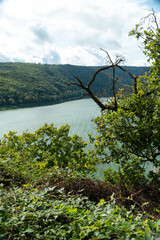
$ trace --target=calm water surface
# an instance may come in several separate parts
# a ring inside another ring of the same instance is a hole
[[[27,130],[32,132],[36,130],[42,126],[46,123],[51,124],[49,123],[54,123],[55,127],[59,127],[68,123],[71,126],[70,131],[71,135],[77,134],[81,136],[86,140],[87,138],[87,133],[95,133],[96,126],[92,121],[96,116],[100,115],[100,110],[96,104],[90,99],[83,99],[81,100],[77,100],[49,106],[25,108],[13,110],[1,111],[0,114],[0,137],[3,137],[4,134],[9,132],[9,130],[15,131],[20,134]]]

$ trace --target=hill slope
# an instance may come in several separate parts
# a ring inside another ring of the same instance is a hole
[[[78,76],[85,84],[91,79],[93,74],[99,67],[89,67],[83,66],[63,65],[35,64],[27,63],[0,63],[0,107],[11,107],[16,106],[20,107],[32,105],[42,105],[53,104],[58,102],[67,101],[74,99],[80,98],[82,94],[82,90],[75,86],[68,87],[67,83],[75,81],[74,76]],[[94,92],[98,95],[102,95],[111,96],[111,92],[112,86],[111,81],[111,70],[107,71],[99,74],[92,88]],[[120,75],[119,80],[117,84],[117,89],[127,86],[127,87],[132,85],[132,81],[127,74],[117,71],[117,74]],[[135,74],[140,75],[149,70],[148,68],[140,67],[127,67],[128,70]]]

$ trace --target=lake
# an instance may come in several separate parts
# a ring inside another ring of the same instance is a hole
[[[21,134],[25,131],[29,131],[32,132],[36,130],[42,126],[46,123],[53,123],[56,127],[60,127],[62,125],[69,124],[71,128],[70,129],[70,134],[72,135],[77,134],[81,136],[86,140],[87,138],[87,133],[95,133],[96,125],[91,121],[100,114],[100,109],[94,101],[90,99],[83,99],[47,106],[35,107],[27,108],[23,108],[12,110],[0,111],[0,137],[9,132],[9,130],[15,131],[19,134]]]

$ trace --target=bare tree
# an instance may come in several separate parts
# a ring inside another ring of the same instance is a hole
[[[105,52],[107,56],[107,61],[108,65],[99,69],[94,73],[92,78],[89,82],[87,86],[84,85],[81,79],[80,79],[76,76],[75,75],[76,82],[72,82],[67,85],[75,85],[85,90],[85,93],[80,97],[82,98],[87,95],[91,97],[97,104],[101,109],[103,111],[107,109],[109,110],[116,111],[117,111],[118,107],[118,98],[116,92],[116,82],[118,81],[118,77],[116,75],[116,68],[118,68],[122,71],[128,73],[130,77],[134,80],[134,91],[136,95],[137,93],[137,76],[131,74],[127,69],[123,68],[120,64],[123,64],[125,60],[123,56],[119,55],[116,55],[115,60],[115,61],[112,60],[110,55],[109,55],[108,51],[101,49],[101,50]],[[95,95],[91,89],[91,87],[95,80],[98,74],[103,71],[108,70],[108,69],[112,69],[112,100],[114,100],[110,103],[109,101],[107,104],[105,104]]]

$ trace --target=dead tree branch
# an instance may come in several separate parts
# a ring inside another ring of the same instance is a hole
[[[112,65],[111,65],[109,66],[108,66],[98,69],[94,74],[88,85],[88,88],[90,88],[92,84],[95,80],[96,77],[99,73],[112,67]]]
[[[140,25],[146,23],[147,20],[148,22],[148,30],[149,28],[152,32],[153,34],[155,31],[155,30],[159,29],[159,26],[156,15],[154,10],[152,9],[150,13],[146,16],[142,18],[141,19]],[[151,24],[155,24],[156,29],[152,26],[151,25]]]
[[[120,64],[124,62],[124,57],[117,55],[115,61],[113,62],[109,54],[106,50],[100,49],[106,53],[108,61],[111,64],[97,70],[93,75],[92,79],[89,82],[87,86],[85,86],[81,80],[76,76],[75,77],[75,78],[77,82],[72,82],[67,85],[75,85],[79,87],[84,90],[85,90],[85,92],[81,97],[81,98],[86,95],[90,96],[96,103],[101,109],[103,111],[107,109],[109,110],[116,111],[117,111],[118,107],[118,98],[116,92],[116,82],[118,81],[118,77],[116,75],[116,69],[117,67],[124,72],[128,73],[130,76],[134,81],[134,93],[137,94],[137,76],[133,75],[126,69],[125,69],[118,64]],[[98,74],[103,71],[110,69],[111,67],[112,71],[112,96],[113,100],[112,103],[105,104],[95,95],[91,89],[92,84],[94,83]],[[130,110],[128,109],[127,109],[125,110]]]
[[[68,84],[68,86],[73,85],[75,85],[85,90],[87,92],[80,97],[83,97],[85,95],[89,95],[97,104],[101,109],[103,112],[106,108],[106,106],[100,101],[98,97],[97,98],[91,90],[90,87],[86,86],[88,87],[85,86],[79,78],[75,76],[75,78],[79,83],[72,82]]]

